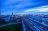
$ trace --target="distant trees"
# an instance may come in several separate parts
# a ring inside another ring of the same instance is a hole
[[[6,23],[5,20],[5,18],[0,18],[0,24]]]

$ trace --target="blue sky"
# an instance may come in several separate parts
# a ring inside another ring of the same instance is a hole
[[[10,14],[13,12],[15,13],[13,14],[20,13],[24,13],[26,12],[22,12],[26,10],[28,11],[28,9],[29,9],[33,8],[31,9],[39,7],[41,8],[38,9],[42,8],[40,6],[46,6],[47,5],[48,6],[48,0],[1,0],[1,14],[5,15]],[[46,8],[48,9],[48,7]],[[34,11],[33,9],[32,11]]]

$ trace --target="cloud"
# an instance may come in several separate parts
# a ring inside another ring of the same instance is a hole
[[[29,13],[29,12],[33,12],[33,11],[39,11],[39,10],[41,11],[42,10],[42,11],[45,11],[45,8],[47,8],[48,11],[48,7],[46,7],[42,5],[48,5],[47,3],[48,3],[48,0],[1,0],[1,10],[3,14],[7,14],[6,12],[10,12],[11,13],[10,11],[15,11],[19,13],[19,12],[22,12],[22,13]],[[38,7],[38,8],[34,8],[34,7]],[[40,7],[41,5],[42,7]],[[29,8],[31,8],[30,10]],[[40,7],[40,8],[39,7]],[[43,8],[42,7],[43,7]],[[42,8],[42,9],[41,9]],[[44,9],[43,8],[44,8]],[[27,10],[26,10],[27,9]],[[3,12],[4,12],[4,13]]]
[[[36,9],[38,12],[47,12],[48,10],[48,8],[40,8]]]
[[[48,12],[48,6],[47,5],[45,6],[41,6],[37,8],[34,9],[37,10],[39,12]]]
[[[32,9],[28,9],[24,11],[22,12],[32,12]]]
[[[33,8],[22,11],[24,12],[48,12],[48,6],[46,6],[48,5],[44,6]]]

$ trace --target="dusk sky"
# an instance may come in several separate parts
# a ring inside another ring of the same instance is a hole
[[[32,11],[41,10],[43,12],[44,11],[48,11],[48,0],[1,0],[1,6],[0,4],[1,8],[1,14],[3,15],[7,15],[12,13],[13,12],[15,14],[20,13],[24,13],[28,12],[28,14],[31,10]],[[34,9],[35,9],[36,10],[34,10]],[[43,9],[44,9],[44,10],[43,11]]]

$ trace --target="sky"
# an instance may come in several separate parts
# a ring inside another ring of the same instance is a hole
[[[2,15],[7,15],[12,13],[13,12],[15,14],[24,13],[28,13],[33,11],[40,12],[48,12],[48,0],[1,0],[1,4],[0,2],[1,6],[0,4],[1,8],[0,6],[1,10],[0,10]]]

